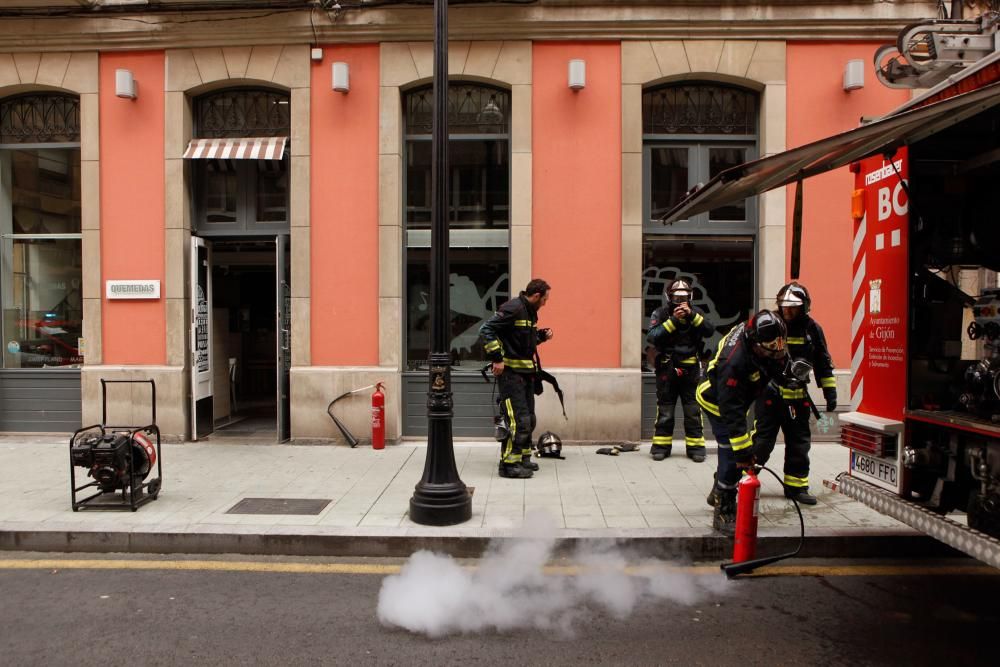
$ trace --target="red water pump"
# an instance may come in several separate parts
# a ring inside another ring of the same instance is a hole
[[[798,503],[792,498],[800,520],[801,533],[799,544],[793,552],[755,559],[756,552],[760,493],[761,485],[757,475],[760,470],[765,470],[781,482],[782,480],[771,470],[762,466],[755,466],[748,469],[737,486],[737,505],[734,538],[733,562],[721,564],[721,568],[729,578],[750,572],[759,567],[796,556],[800,551],[804,542],[804,520]]]

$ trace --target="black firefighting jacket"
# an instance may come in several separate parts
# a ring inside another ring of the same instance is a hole
[[[790,321],[785,321],[788,330],[787,345],[789,359],[804,359],[813,366],[813,372],[818,386],[823,390],[824,396],[836,398],[836,383],[833,371],[833,365],[823,331],[819,324],[805,313]],[[776,378],[782,398],[788,400],[803,399],[807,397],[806,389],[795,383],[786,383],[780,378]]]
[[[545,340],[545,334],[536,329],[537,311],[527,300],[523,292],[519,296],[502,304],[497,312],[479,328],[487,359],[492,362],[501,362],[514,371],[520,373],[534,373],[537,369],[535,360],[537,345]]]
[[[706,380],[699,385],[696,391],[696,397],[700,406],[720,419],[726,427],[734,454],[739,458],[741,450],[749,451],[752,443],[747,426],[747,414],[750,407],[768,384],[771,378],[780,372],[784,362],[766,362],[754,355],[744,334],[745,322],[735,327],[720,341],[716,355],[709,363]]]
[[[656,362],[657,368],[672,361],[676,365],[696,365],[703,348],[703,341],[714,333],[714,326],[700,311],[692,307],[690,316],[680,319],[673,315],[675,304],[667,304],[655,310],[651,317],[650,324],[646,339],[647,343],[655,348],[657,352]]]

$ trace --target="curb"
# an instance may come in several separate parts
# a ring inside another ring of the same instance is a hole
[[[212,529],[154,532],[99,530],[0,530],[0,551],[107,553],[208,554],[405,558],[419,550],[429,550],[461,558],[479,558],[492,542],[526,538],[507,533],[482,531],[464,534],[365,533],[357,530],[323,534],[307,534],[300,531],[284,531],[279,527],[263,533],[258,527],[246,532],[235,532],[228,526],[226,532]],[[695,561],[715,561],[728,559],[732,552],[732,540],[713,533],[680,529],[670,532],[630,531],[560,531],[557,535],[556,554],[567,555],[584,546],[596,550],[615,548],[640,557]],[[874,531],[846,530],[810,531],[798,558],[936,558],[962,556],[959,552],[929,537],[908,529]],[[798,533],[763,533],[758,539],[758,556],[794,551],[799,541]]]

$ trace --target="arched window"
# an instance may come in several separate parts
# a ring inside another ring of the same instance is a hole
[[[478,328],[509,295],[510,153],[510,92],[483,84],[450,83],[448,101],[450,192],[449,220],[450,236],[452,355],[454,364],[472,369],[485,359],[478,338]],[[433,98],[431,86],[408,91],[404,96],[405,168],[404,224],[406,264],[406,364],[411,371],[426,366],[429,349],[429,274],[431,206],[431,119]]]
[[[663,291],[672,280],[682,277],[694,286],[694,303],[714,324],[718,333],[706,344],[706,354],[713,350],[719,337],[747,316],[755,304],[757,218],[755,200],[740,202],[664,227],[658,218],[675,205],[691,188],[708,180],[721,171],[756,158],[758,150],[758,95],[754,91],[715,82],[685,81],[645,90],[642,100],[644,167],[643,302],[643,340],[653,311],[664,303]],[[644,432],[651,433],[652,412],[644,411]],[[649,357],[643,356],[643,368],[651,370]],[[653,390],[651,377],[644,392],[651,395]]]
[[[2,263],[0,306],[3,314],[0,335],[4,341],[3,369],[72,367],[84,363],[79,341],[83,331],[79,98],[70,94],[45,92],[14,96],[0,100],[0,256]]]
[[[288,229],[289,177],[287,140],[290,135],[290,96],[287,92],[256,88],[237,88],[212,92],[198,97],[193,102],[195,138],[208,146],[219,146],[213,151],[192,151],[192,175],[194,199],[194,225],[199,234],[271,234]],[[227,139],[254,139],[244,150],[225,149]]]

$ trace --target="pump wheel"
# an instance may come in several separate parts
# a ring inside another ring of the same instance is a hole
[[[967,330],[967,334],[971,340],[976,340],[982,336],[983,330],[982,328],[977,322],[973,321],[968,324]]]
[[[986,496],[977,493],[971,496],[967,512],[969,526],[993,537],[1000,538],[1000,495],[994,494]]]

